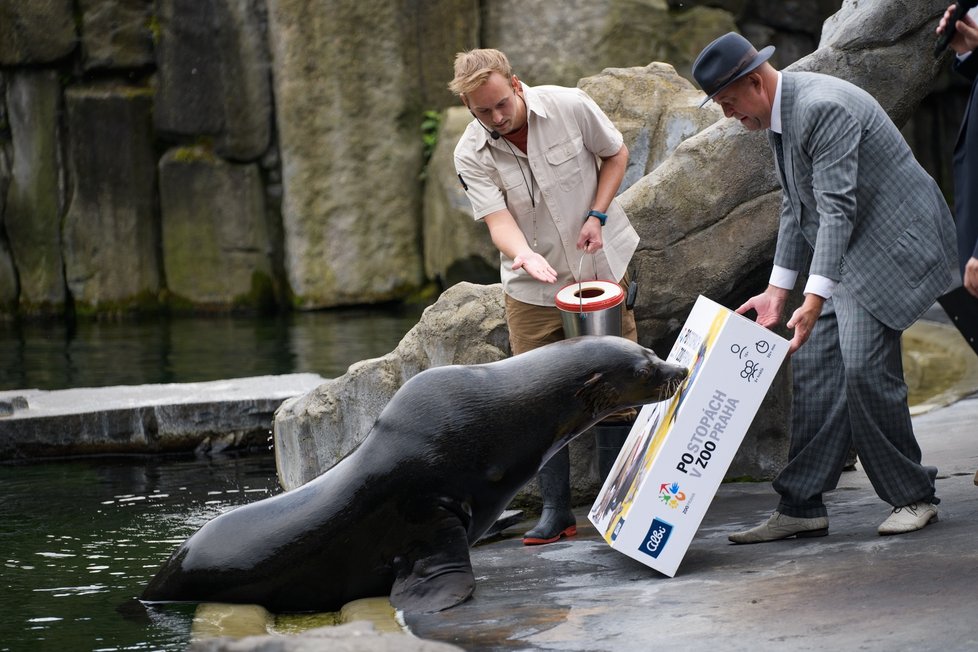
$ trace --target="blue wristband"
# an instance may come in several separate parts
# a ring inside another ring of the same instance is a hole
[[[588,211],[586,219],[592,216],[598,218],[599,222],[600,222],[601,226],[604,226],[606,222],[608,216],[604,213],[593,209]]]

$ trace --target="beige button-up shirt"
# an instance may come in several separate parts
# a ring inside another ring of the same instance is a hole
[[[501,254],[501,278],[505,292],[517,300],[536,305],[553,306],[556,293],[565,286],[576,281],[579,268],[584,279],[621,280],[640,239],[616,199],[607,210],[608,219],[602,230],[604,248],[581,262],[585,252],[576,249],[577,239],[595,196],[600,158],[614,155],[621,149],[623,137],[596,103],[580,89],[552,86],[524,87],[529,126],[526,155],[502,137],[494,141],[476,119],[468,125],[455,148],[455,164],[473,208],[474,218],[478,220],[498,210],[508,209],[534,250],[543,255],[559,275],[554,284],[541,283],[522,270],[512,271],[512,259]]]

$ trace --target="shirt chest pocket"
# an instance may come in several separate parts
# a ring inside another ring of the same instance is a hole
[[[550,147],[546,153],[546,159],[560,188],[565,191],[571,191],[580,186],[583,181],[581,171],[581,159],[580,155],[583,149],[583,140],[579,135]]]
[[[528,178],[525,173],[514,160],[512,164],[504,163],[499,165],[498,170],[500,186],[505,196],[506,204],[517,217],[524,211],[529,209],[533,202],[530,195],[531,191]]]

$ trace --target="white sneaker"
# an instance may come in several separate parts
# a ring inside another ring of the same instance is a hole
[[[889,517],[879,526],[878,531],[879,535],[891,535],[905,533],[920,530],[931,522],[936,522],[938,518],[938,512],[936,506],[927,502],[920,501],[904,506],[894,508]]]

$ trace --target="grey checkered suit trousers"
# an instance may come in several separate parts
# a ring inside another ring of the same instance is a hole
[[[828,514],[821,497],[823,493],[836,487],[850,446],[855,445],[862,466],[880,498],[896,507],[922,500],[939,502],[935,495],[936,467],[921,466],[921,452],[914,435],[907,405],[907,390],[902,370],[900,332],[886,327],[859,305],[843,287],[839,286],[826,304],[809,340],[792,356],[793,388],[792,432],[788,463],[773,483],[781,497],[778,512],[797,517],[819,517]]]

